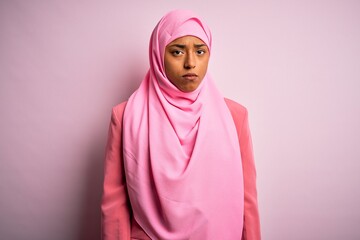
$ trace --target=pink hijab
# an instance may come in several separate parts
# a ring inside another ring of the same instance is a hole
[[[123,124],[123,146],[126,178],[129,196],[135,220],[152,239],[192,239],[196,240],[213,239],[241,239],[243,224],[243,179],[240,150],[235,126],[230,112],[223,98],[214,85],[208,73],[195,91],[188,93],[180,91],[167,79],[164,68],[164,51],[167,44],[180,37],[188,35],[196,36],[205,42],[211,51],[211,33],[206,25],[190,11],[176,10],[168,13],[162,18],[153,31],[150,42],[150,69],[140,86],[129,99],[125,110]]]

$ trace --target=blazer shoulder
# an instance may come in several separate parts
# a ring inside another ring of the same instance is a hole
[[[128,101],[125,101],[117,105],[112,108],[112,113],[113,117],[114,117],[120,122],[122,121],[120,121],[123,117],[123,113],[124,113],[127,102]]]
[[[247,115],[247,108],[239,103],[230,99],[226,98],[225,97],[225,101],[230,111],[238,117],[242,116]]]

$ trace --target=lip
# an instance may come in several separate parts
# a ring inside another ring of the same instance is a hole
[[[182,76],[182,77],[187,80],[196,80],[198,77],[198,75],[193,73],[188,73]]]

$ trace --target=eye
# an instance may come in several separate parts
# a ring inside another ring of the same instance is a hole
[[[174,56],[179,56],[185,53],[181,52],[183,51],[178,50],[174,50],[170,52],[172,53],[171,54]]]
[[[206,53],[206,51],[204,50],[198,50],[195,52],[199,55],[202,55]]]

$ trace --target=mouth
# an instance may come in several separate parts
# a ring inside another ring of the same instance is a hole
[[[182,77],[187,80],[196,80],[198,76],[199,75],[197,75],[193,73],[188,73],[182,76]]]

